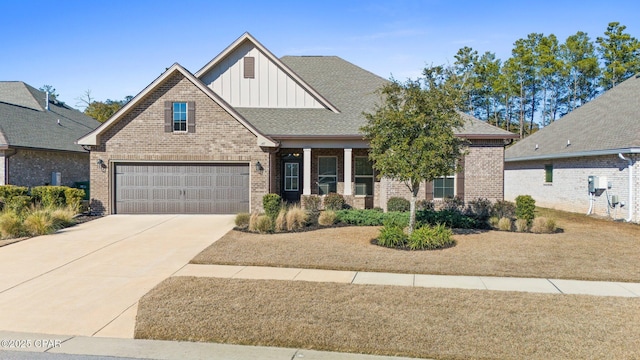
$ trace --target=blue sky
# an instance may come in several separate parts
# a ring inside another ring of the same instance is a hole
[[[128,95],[135,95],[176,61],[194,73],[247,30],[277,56],[290,55],[337,55],[382,77],[402,79],[418,76],[423,66],[453,63],[455,54],[462,46],[470,46],[480,53],[491,51],[504,61],[509,57],[514,42],[532,32],[557,35],[561,42],[578,31],[587,32],[592,39],[603,35],[609,22],[616,21],[627,26],[627,32],[640,39],[640,0],[601,1],[584,0],[578,1],[549,0],[527,1],[445,1],[427,0],[421,1],[365,0],[281,1],[111,0],[107,1],[95,0],[0,0],[0,32],[2,39],[0,58],[0,80],[20,80],[37,88],[48,83],[56,88],[62,101],[74,106],[87,89],[96,100],[121,99]]]

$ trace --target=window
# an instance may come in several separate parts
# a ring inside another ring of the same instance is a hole
[[[299,191],[299,163],[285,163],[285,173],[284,178],[285,182],[284,189],[286,191]]]
[[[244,57],[244,78],[250,79],[255,78],[255,58],[253,57]]]
[[[318,180],[319,194],[322,195],[337,192],[337,157],[319,157],[318,168]]]
[[[552,183],[553,181],[553,165],[551,164],[546,164],[545,167],[545,182],[548,183]]]
[[[173,102],[173,131],[187,131],[187,102]]]
[[[372,164],[367,157],[355,157],[355,195],[373,195],[374,176]]]
[[[455,184],[454,177],[441,177],[433,181],[433,197],[436,199],[453,198],[455,195]]]

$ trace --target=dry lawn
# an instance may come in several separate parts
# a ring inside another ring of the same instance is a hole
[[[435,251],[406,251],[384,248],[370,244],[379,232],[377,227],[339,227],[298,233],[261,235],[235,231],[230,232],[193,259],[191,263],[268,266],[430,274],[504,276],[640,282],[640,226],[587,217],[583,215],[540,209],[538,215],[554,218],[562,232],[554,234],[527,234],[510,232],[488,231],[454,235],[458,245],[451,248]]]
[[[640,305],[639,299],[461,290],[415,288],[276,281],[175,277],[165,281],[140,300],[135,338],[163,339],[290,347],[297,348],[449,359],[637,359],[640,346]]]

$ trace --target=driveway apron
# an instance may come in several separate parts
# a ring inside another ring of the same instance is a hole
[[[93,336],[132,337],[138,300],[152,288],[184,266],[190,259],[230,230],[233,226],[233,217],[217,215],[112,215],[62,230],[55,234],[33,238],[0,248],[0,331],[10,331],[50,334]]]

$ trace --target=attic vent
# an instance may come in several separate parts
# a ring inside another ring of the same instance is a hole
[[[255,58],[253,57],[244,57],[244,78],[255,78]]]

